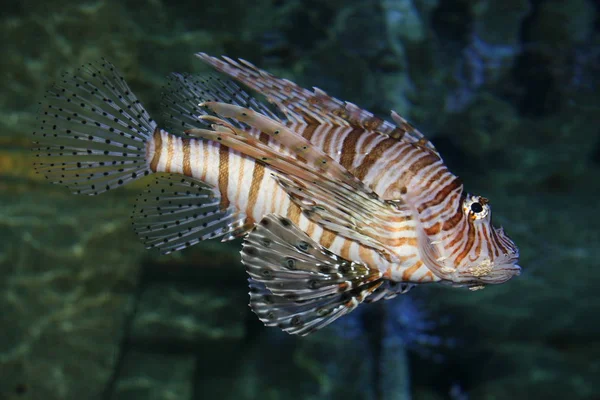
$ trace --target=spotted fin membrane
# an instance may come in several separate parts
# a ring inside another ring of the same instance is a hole
[[[220,237],[223,241],[232,239],[245,233],[251,227],[244,224],[246,216],[234,207],[223,208],[220,203],[221,197],[217,189],[209,186],[200,181],[182,176],[158,176],[138,198],[131,218],[134,230],[148,247],[157,247],[165,254],[191,246],[203,240]]]
[[[242,251],[242,260],[250,277],[250,307],[266,326],[276,326],[289,333],[303,336],[322,328],[342,316],[352,311],[383,283],[382,273],[376,269],[371,269],[360,263],[346,260],[334,254],[315,242],[288,219],[271,214],[264,217],[256,227],[245,239]]]
[[[34,166],[37,172],[47,177],[50,181],[67,186],[75,193],[93,195],[107,191],[150,173],[145,158],[146,144],[156,129],[156,125],[113,65],[105,60],[84,65],[72,73],[65,73],[47,94],[40,106],[40,128],[33,133],[37,159]]]
[[[161,103],[163,114],[167,122],[167,129],[172,132],[179,132],[205,125],[209,125],[208,121],[202,120],[199,116],[216,115],[206,108],[198,105],[208,101],[215,101],[242,106],[256,111],[274,120],[280,119],[265,103],[258,101],[230,79],[224,79],[215,74],[197,75],[173,73],[167,79],[167,84],[163,91]],[[232,119],[227,119],[228,123],[240,128],[246,128],[246,125]]]

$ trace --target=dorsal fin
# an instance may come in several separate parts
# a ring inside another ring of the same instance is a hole
[[[173,73],[167,78],[167,84],[163,89],[161,104],[169,131],[176,132],[198,127],[204,125],[206,126],[210,124],[199,117],[210,114],[208,109],[198,106],[204,102],[220,102],[245,107],[260,113],[276,121],[281,121],[280,117],[266,104],[257,100],[237,85],[234,81],[212,74],[196,75]],[[239,127],[243,127],[236,121],[228,120],[229,123]]]
[[[316,88],[311,92],[286,79],[278,78],[267,72],[258,68],[249,62],[241,59],[237,61],[226,57],[221,59],[202,53],[196,53],[198,57],[219,71],[228,75],[254,90],[264,95],[273,102],[292,120],[308,122],[305,116],[307,115],[322,123],[340,126],[352,126],[361,128],[367,131],[376,131],[396,139],[420,144],[438,154],[432,143],[425,138],[423,134],[394,112],[391,113],[396,125],[375,116],[371,113],[349,102],[344,102],[329,95],[320,89]]]

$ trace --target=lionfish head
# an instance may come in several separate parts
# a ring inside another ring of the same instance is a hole
[[[486,285],[503,283],[520,274],[521,269],[518,264],[519,254],[517,246],[504,232],[503,227],[495,228],[492,223],[491,214],[491,208],[488,200],[484,197],[469,194],[461,196],[458,213],[461,214],[460,222],[432,237],[426,237],[421,243],[421,251],[425,258],[427,264],[433,272],[441,278],[459,286],[467,286],[473,290],[482,288]]]

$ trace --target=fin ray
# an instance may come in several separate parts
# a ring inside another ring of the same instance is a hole
[[[217,190],[200,181],[186,177],[172,175],[157,177],[138,198],[132,216],[132,224],[135,231],[148,247],[157,247],[165,254],[188,247],[206,239],[221,237],[225,240],[230,240],[243,234],[248,228],[245,224],[246,216],[232,206],[223,209],[220,204],[220,196]]]
[[[84,65],[72,73],[66,73],[47,94],[39,109],[40,128],[33,133],[38,161],[33,165],[37,172],[43,174],[52,182],[65,185],[78,194],[98,194],[150,173],[146,160],[146,144],[156,130],[156,125],[111,62],[104,60]]]
[[[439,154],[431,142],[425,138],[421,132],[413,127],[396,113],[392,111],[392,116],[395,123],[391,123],[375,116],[371,113],[351,103],[342,101],[329,95],[320,89],[314,87],[312,92],[286,79],[278,78],[271,74],[258,68],[246,60],[234,60],[228,57],[219,58],[210,56],[204,53],[198,53],[195,55],[219,71],[230,76],[243,84],[264,95],[279,107],[287,115],[299,121],[307,122],[305,115],[312,117],[324,123],[339,126],[354,126],[369,131],[376,131],[393,138],[423,145],[439,156]]]
[[[288,219],[271,214],[264,217],[256,227],[245,239],[242,251],[242,260],[250,277],[250,305],[252,309],[267,326],[278,326],[290,334],[306,335],[329,324],[339,317],[352,311],[382,284],[383,280],[381,272],[370,268],[361,263],[346,260],[336,255],[314,241]]]
[[[232,80],[221,78],[215,74],[197,75],[174,73],[167,78],[167,85],[164,89],[161,104],[167,121],[167,127],[174,132],[208,125],[208,122],[201,120],[201,116],[211,115],[206,108],[198,106],[199,104],[210,101],[227,103],[249,108],[276,120],[280,119],[267,105],[259,101],[241,88]],[[229,123],[241,128],[245,126],[234,120],[228,120]]]

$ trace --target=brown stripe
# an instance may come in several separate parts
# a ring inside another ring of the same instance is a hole
[[[368,173],[370,169],[386,150],[396,142],[394,139],[384,139],[374,147],[370,153],[364,158],[360,166],[356,167],[355,175],[358,179],[363,180]]]
[[[481,252],[481,250],[482,240],[480,231],[479,230],[475,232],[475,239],[478,239],[473,252],[469,255],[469,260],[472,262],[476,260],[479,256]]]
[[[500,239],[495,231],[493,227],[492,226],[491,234],[492,240],[495,242],[491,245],[494,249],[496,257],[500,255],[498,253],[500,248],[503,254],[504,253],[508,252],[508,249],[502,244]]]
[[[167,151],[167,159],[165,168],[165,172],[170,172],[171,168],[171,166],[174,156],[174,138],[173,134],[168,136]]]
[[[192,176],[191,159],[191,139],[184,139],[182,140],[183,152],[183,171],[184,175],[188,176]]]
[[[397,247],[407,245],[416,247],[418,245],[417,240],[415,237],[400,237],[398,238],[382,239],[382,241],[386,245],[392,247]]]
[[[375,260],[373,257],[374,252],[372,249],[365,246],[359,244],[359,256],[360,260],[364,262],[367,266],[372,267],[377,267]]]
[[[323,246],[327,248],[329,248],[337,236],[337,234],[330,230],[326,229],[325,228],[319,242]]]
[[[294,224],[298,225],[300,219],[301,211],[300,207],[299,207],[295,204],[291,202],[290,201],[286,214],[287,218],[291,220]]]
[[[150,165],[150,169],[156,173],[158,164],[159,163],[162,150],[162,137],[160,129],[156,128],[153,134],[154,148],[154,153]]]
[[[250,185],[248,197],[248,203],[246,211],[246,215],[254,215],[259,220],[262,216],[255,215],[254,210],[257,200],[261,184],[263,179],[265,167],[263,164],[256,162],[254,164],[254,168]]]
[[[268,144],[270,136],[263,132],[262,131],[259,135],[259,141],[263,143],[264,144]]]
[[[456,226],[460,222],[462,218],[466,218],[463,211],[461,206],[459,206],[456,211],[454,215],[445,221],[442,227],[443,230],[446,231],[450,230]]]
[[[221,209],[226,209],[230,203],[227,192],[229,176],[229,148],[223,146],[219,146],[219,166],[218,187],[221,195],[221,199],[220,204]]]
[[[354,243],[350,240],[346,239],[344,239],[343,244],[340,250],[340,256],[345,259],[350,259],[350,248],[352,243]]]
[[[358,154],[362,153],[367,151],[366,150],[375,139],[383,137],[382,136],[382,135],[378,133],[371,133],[364,139],[362,143],[357,149],[357,154]]]
[[[433,199],[420,205],[418,208],[419,213],[423,212],[427,208],[436,206],[443,202],[450,193],[460,187],[462,184],[458,177],[453,177],[455,178],[445,186],[438,191]]]
[[[313,136],[315,131],[319,125],[316,121],[312,122],[309,122],[309,123],[304,129],[302,132],[302,136],[309,141],[311,141],[312,137]]]
[[[402,281],[410,281],[413,274],[423,265],[422,261],[419,260],[413,265],[405,270],[402,275]]]
[[[316,226],[315,222],[309,221],[308,226],[306,230],[307,235],[310,237],[312,237],[313,234]]]
[[[396,153],[395,157],[387,162],[372,181],[372,184],[376,184],[387,176],[390,170],[399,168],[404,170],[396,182],[404,185],[408,184],[407,176],[413,172],[410,166],[413,161],[410,161],[420,154],[413,154],[411,158],[409,152],[414,149],[410,146],[403,146],[403,143],[396,143],[391,146],[393,146],[400,149]]]
[[[425,168],[438,162],[439,162],[439,158],[430,154],[431,153],[426,153],[426,156],[420,158],[416,161],[410,165],[409,170],[412,174],[413,176],[417,174]]]
[[[462,241],[463,235],[463,234],[462,230],[466,229],[465,227],[468,223],[466,219],[460,221],[461,225],[461,226],[458,231],[454,233],[454,238],[450,241],[446,247],[448,249],[454,248],[457,244]],[[461,248],[459,247],[453,251],[453,254]],[[444,238],[444,239],[452,237],[450,233],[449,235]]]
[[[340,163],[343,167],[349,170],[352,166],[357,152],[356,145],[358,141],[360,133],[364,132],[363,130],[358,128],[354,128],[347,134],[342,144],[341,150],[342,152]]]
[[[438,209],[438,211],[430,214],[426,216],[428,217],[422,218],[420,219],[423,223],[435,220],[437,219],[443,214],[447,211],[448,207],[444,207],[446,208]],[[451,195],[447,202],[448,206],[450,206],[458,201],[459,201],[460,194],[455,192],[455,193]],[[462,207],[461,205],[458,209],[462,214]]]
[[[462,252],[458,254],[455,260],[455,265],[459,265],[466,256],[468,255],[472,248],[475,240],[475,235],[473,223],[470,220],[467,226],[468,226],[467,233],[467,241]]]
[[[490,249],[490,252],[494,251],[494,256],[498,256],[497,252],[497,248],[492,241],[488,232],[488,227],[484,225],[481,227],[485,242],[487,245],[489,251]],[[492,229],[493,232],[493,226],[491,229]]]
[[[399,182],[405,185],[416,175],[420,173],[424,169],[431,166],[436,163],[441,163],[438,159],[433,157],[429,153],[425,153],[420,150],[415,154],[410,154],[409,159],[405,161],[407,164],[398,178],[398,182]],[[433,184],[440,179],[444,169],[436,174],[437,179],[433,180],[431,179],[425,184],[426,179],[424,175],[419,182],[419,186],[423,188],[423,192],[425,192],[432,187]],[[412,145],[405,148],[414,149]],[[433,167],[432,170],[435,171],[437,167]],[[416,160],[412,157],[418,157]]]
[[[322,146],[322,150],[326,153],[328,154],[332,154],[330,147],[338,128],[336,127],[332,127],[327,129],[324,133],[325,139]]]
[[[435,166],[422,177],[422,183],[421,187],[427,188],[431,188],[436,182],[442,181],[442,177],[447,174],[451,176],[451,174],[444,165],[440,161],[439,166]]]
[[[434,280],[434,276],[432,272],[430,271],[428,271],[418,280],[419,282],[432,281]]]
[[[442,225],[440,222],[437,222],[436,224],[430,227],[424,229],[425,233],[428,235],[434,235],[440,232]]]

